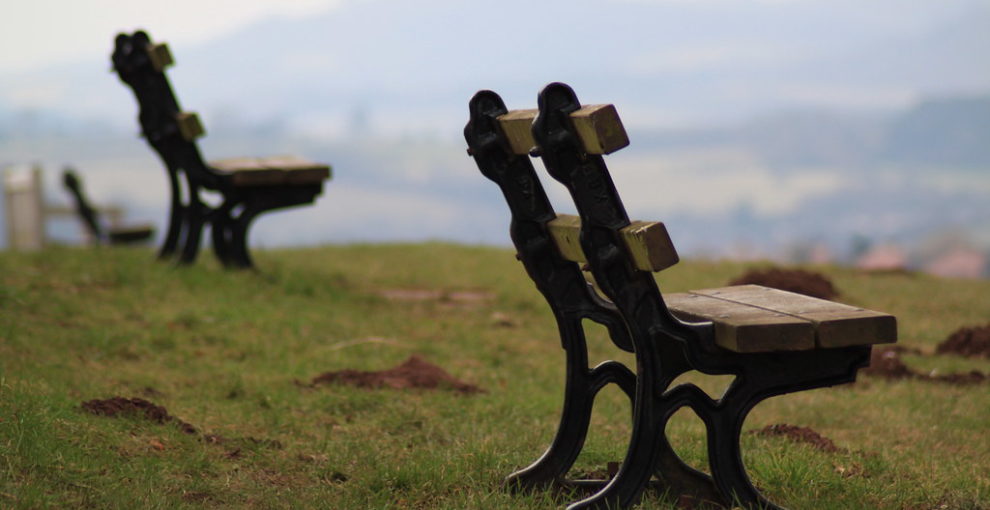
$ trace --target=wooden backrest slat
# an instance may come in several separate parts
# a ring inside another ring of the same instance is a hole
[[[627,134],[614,106],[610,104],[602,105],[585,105],[571,114],[570,118],[586,153],[599,155],[612,153],[628,145],[629,141]],[[536,109],[511,110],[498,118],[499,126],[513,153],[518,155],[529,154],[537,145],[532,134],[532,124],[538,113]]]
[[[659,272],[676,264],[680,260],[663,222],[656,222],[635,221],[619,231],[636,268],[645,271]],[[581,219],[573,215],[558,215],[555,219],[548,222],[547,226],[562,257],[575,262],[586,262],[586,258],[580,244]]]

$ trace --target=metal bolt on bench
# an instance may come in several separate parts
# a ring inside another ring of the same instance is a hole
[[[203,228],[207,223],[211,226],[214,252],[225,267],[248,268],[253,266],[247,247],[247,233],[250,224],[256,216],[266,211],[312,203],[322,191],[323,182],[330,178],[330,166],[289,156],[262,158],[237,158],[205,163],[195,140],[206,133],[196,113],[182,112],[164,71],[175,62],[165,44],[153,44],[146,32],[138,31],[131,35],[118,34],[112,60],[120,79],[133,89],[139,104],[139,119],[144,137],[161,158],[167,168],[172,197],[169,226],[159,254],[161,258],[177,257],[179,264],[193,263],[198,253]],[[210,207],[201,195],[207,191],[218,191],[223,197],[220,206]],[[184,195],[181,184],[184,179],[186,191]]]
[[[567,379],[562,417],[556,436],[542,458],[506,479],[509,487],[527,489],[554,484],[586,486],[597,492],[567,508],[626,508],[636,503],[648,486],[722,505],[739,504],[747,508],[781,509],[758,493],[746,474],[739,447],[741,427],[749,411],[761,401],[772,396],[854,381],[857,370],[868,364],[872,344],[896,341],[896,322],[894,316],[753,285],[710,289],[662,296],[652,274],[678,263],[677,253],[662,223],[630,222],[602,157],[629,144],[614,108],[608,105],[582,107],[570,87],[554,82],[539,94],[539,110],[508,111],[497,93],[482,90],[470,100],[471,118],[464,132],[470,151],[482,173],[499,185],[512,213],[511,235],[520,259],[555,314],[566,354]],[[616,382],[633,402],[633,428],[626,456],[612,480],[565,480],[566,474],[582,448],[595,395],[605,384]],[[711,477],[686,465],[672,449],[665,434],[666,423],[677,410],[690,407],[705,423]],[[580,319],[586,317],[607,325],[615,346],[636,353],[636,372],[613,360],[590,370]],[[581,217],[556,216],[528,158],[529,153],[540,156],[550,175],[566,186]],[[677,377],[689,371],[737,377],[717,401],[692,384],[670,385]],[[585,262],[608,301],[597,296],[581,273],[577,262]]]

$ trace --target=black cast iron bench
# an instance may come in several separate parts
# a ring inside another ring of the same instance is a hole
[[[76,212],[91,238],[98,244],[131,244],[142,243],[150,239],[154,232],[154,227],[148,224],[118,225],[112,223],[105,225],[98,210],[90,203],[83,189],[81,180],[73,169],[67,167],[63,172],[63,184],[72,197]]]
[[[132,88],[139,105],[139,119],[144,137],[161,158],[167,168],[171,191],[171,206],[169,224],[159,255],[163,258],[177,257],[180,264],[193,263],[198,253],[203,227],[210,224],[214,251],[225,267],[253,267],[247,244],[247,234],[250,223],[258,215],[266,211],[312,203],[322,191],[323,182],[330,177],[330,166],[290,156],[267,158],[237,158],[207,163],[202,158],[195,140],[205,132],[196,114],[182,111],[165,74],[165,69],[174,62],[166,44],[154,44],[144,31],[131,34],[118,34],[112,58],[114,68],[122,81]],[[202,196],[209,191],[219,192],[223,197],[219,206],[209,206]]]
[[[508,111],[498,95],[488,90],[477,93],[470,102],[470,120],[464,131],[469,150],[483,174],[500,186],[512,213],[511,236],[521,262],[547,300],[557,320],[566,357],[566,382],[562,417],[554,440],[538,461],[506,478],[510,488],[527,489],[556,485],[585,487],[595,494],[567,508],[629,508],[648,486],[721,505],[739,504],[747,508],[780,509],[754,489],[741,460],[739,441],[744,418],[757,403],[771,396],[851,382],[860,368],[868,364],[872,344],[896,341],[896,320],[890,315],[753,285],[709,289],[662,296],[652,274],[678,263],[678,256],[662,222],[630,222],[602,157],[629,144],[614,107],[606,105],[581,106],[570,87],[555,82],[539,94],[539,110]],[[633,428],[626,456],[612,480],[566,480],[566,475],[584,444],[595,394],[608,383],[616,383],[633,402]],[[674,453],[664,432],[669,418],[684,406],[693,410],[706,425],[710,476],[688,466]],[[636,372],[615,360],[590,368],[581,321],[584,317],[606,325],[617,348],[636,353]],[[551,176],[567,186],[581,217],[556,216],[528,156],[539,155]],[[693,384],[670,385],[679,376],[689,371],[736,376],[721,398],[713,399]],[[586,263],[606,299],[600,298],[581,274],[580,262]]]

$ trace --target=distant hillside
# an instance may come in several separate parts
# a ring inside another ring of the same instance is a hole
[[[784,170],[795,167],[826,166],[853,171],[865,165],[889,165],[919,167],[990,168],[990,95],[946,97],[924,100],[909,109],[891,113],[841,113],[825,110],[794,110],[761,116],[733,128],[682,130],[643,130],[636,142],[657,148],[739,146],[752,150],[774,168]]]
[[[882,157],[895,162],[979,167],[990,168],[990,95],[981,97],[945,98],[926,101],[909,111],[898,116],[889,125],[882,149]]]

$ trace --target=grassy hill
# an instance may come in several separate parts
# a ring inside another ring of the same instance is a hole
[[[552,316],[510,250],[438,244],[342,246],[258,252],[259,273],[222,271],[207,257],[196,267],[178,269],[153,261],[149,251],[121,249],[55,249],[34,255],[0,253],[0,508],[556,508],[568,501],[566,494],[515,495],[500,489],[502,477],[534,460],[549,443],[559,418],[563,379],[562,352]],[[782,438],[744,434],[744,456],[755,482],[771,499],[794,509],[987,509],[990,496],[990,384],[964,386],[864,376],[855,384],[779,397],[758,405],[746,423],[747,431],[782,422],[811,428],[834,441],[842,450],[828,453]],[[922,351],[904,358],[913,369],[926,372],[990,371],[990,361],[932,355],[935,345],[960,326],[986,323],[990,315],[990,282],[942,280],[915,274],[872,274],[822,267],[843,295],[838,300],[896,314],[902,344]],[[317,374],[345,369],[380,370],[396,365],[415,353],[487,392],[465,396],[452,391],[373,389],[308,384]],[[574,471],[588,474],[622,458],[629,431],[629,404],[616,388],[606,388],[595,411],[591,435]],[[658,276],[663,291],[721,286],[750,265],[687,261]],[[115,396],[149,399],[197,430],[187,434],[175,421],[162,424],[137,416],[110,418],[83,411],[82,402]],[[691,464],[704,466],[703,425],[693,414],[681,410],[669,428],[673,445]],[[627,361],[596,327],[591,333],[592,362],[612,357]],[[674,508],[672,501],[649,495],[640,508]],[[715,392],[726,379],[700,376],[690,379]]]

